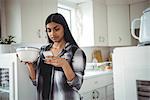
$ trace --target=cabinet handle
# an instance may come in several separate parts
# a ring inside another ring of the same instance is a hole
[[[102,38],[102,42],[105,42],[105,38],[103,36]]]
[[[92,95],[93,99],[98,99],[100,95],[99,91],[95,90],[94,90]]]
[[[37,31],[38,38],[41,38],[41,30],[39,28]]]
[[[98,84],[98,81],[95,81],[94,84]]]
[[[99,42],[104,42],[105,40],[105,38],[101,36],[99,36]]]
[[[118,42],[121,42],[122,40],[122,38],[120,37],[118,37]]]
[[[100,94],[96,89],[96,94],[97,94],[96,98],[98,99]]]
[[[101,36],[99,36],[99,42],[101,42]]]

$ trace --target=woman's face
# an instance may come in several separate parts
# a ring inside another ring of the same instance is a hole
[[[46,30],[49,37],[53,42],[60,42],[64,40],[64,29],[62,25],[54,22],[50,22],[52,23],[48,23],[46,26]]]

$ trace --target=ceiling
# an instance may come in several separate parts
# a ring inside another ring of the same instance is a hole
[[[88,1],[90,0],[58,0],[60,1],[64,1],[68,2],[79,3]]]
[[[124,2],[132,4],[133,3],[141,2],[146,1],[150,1],[150,0],[106,0],[106,3],[109,3],[107,4],[112,3],[117,1],[118,2],[122,1],[120,2],[126,3]],[[60,1],[64,1],[68,2],[79,3],[88,1],[90,0],[58,0]]]

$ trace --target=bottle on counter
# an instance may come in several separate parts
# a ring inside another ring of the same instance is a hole
[[[96,49],[98,50],[94,50],[92,54],[92,59],[93,61],[91,62],[98,62],[96,63],[103,62],[101,51],[102,50]]]

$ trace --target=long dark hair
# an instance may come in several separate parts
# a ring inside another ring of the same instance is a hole
[[[53,22],[57,23],[62,25],[64,29],[64,37],[65,41],[75,45],[78,46],[73,37],[67,23],[65,19],[61,14],[57,13],[52,13],[54,14],[50,14],[47,18],[45,22],[45,28],[47,24]],[[49,37],[47,32],[48,41],[49,43],[53,43],[53,42]]]

